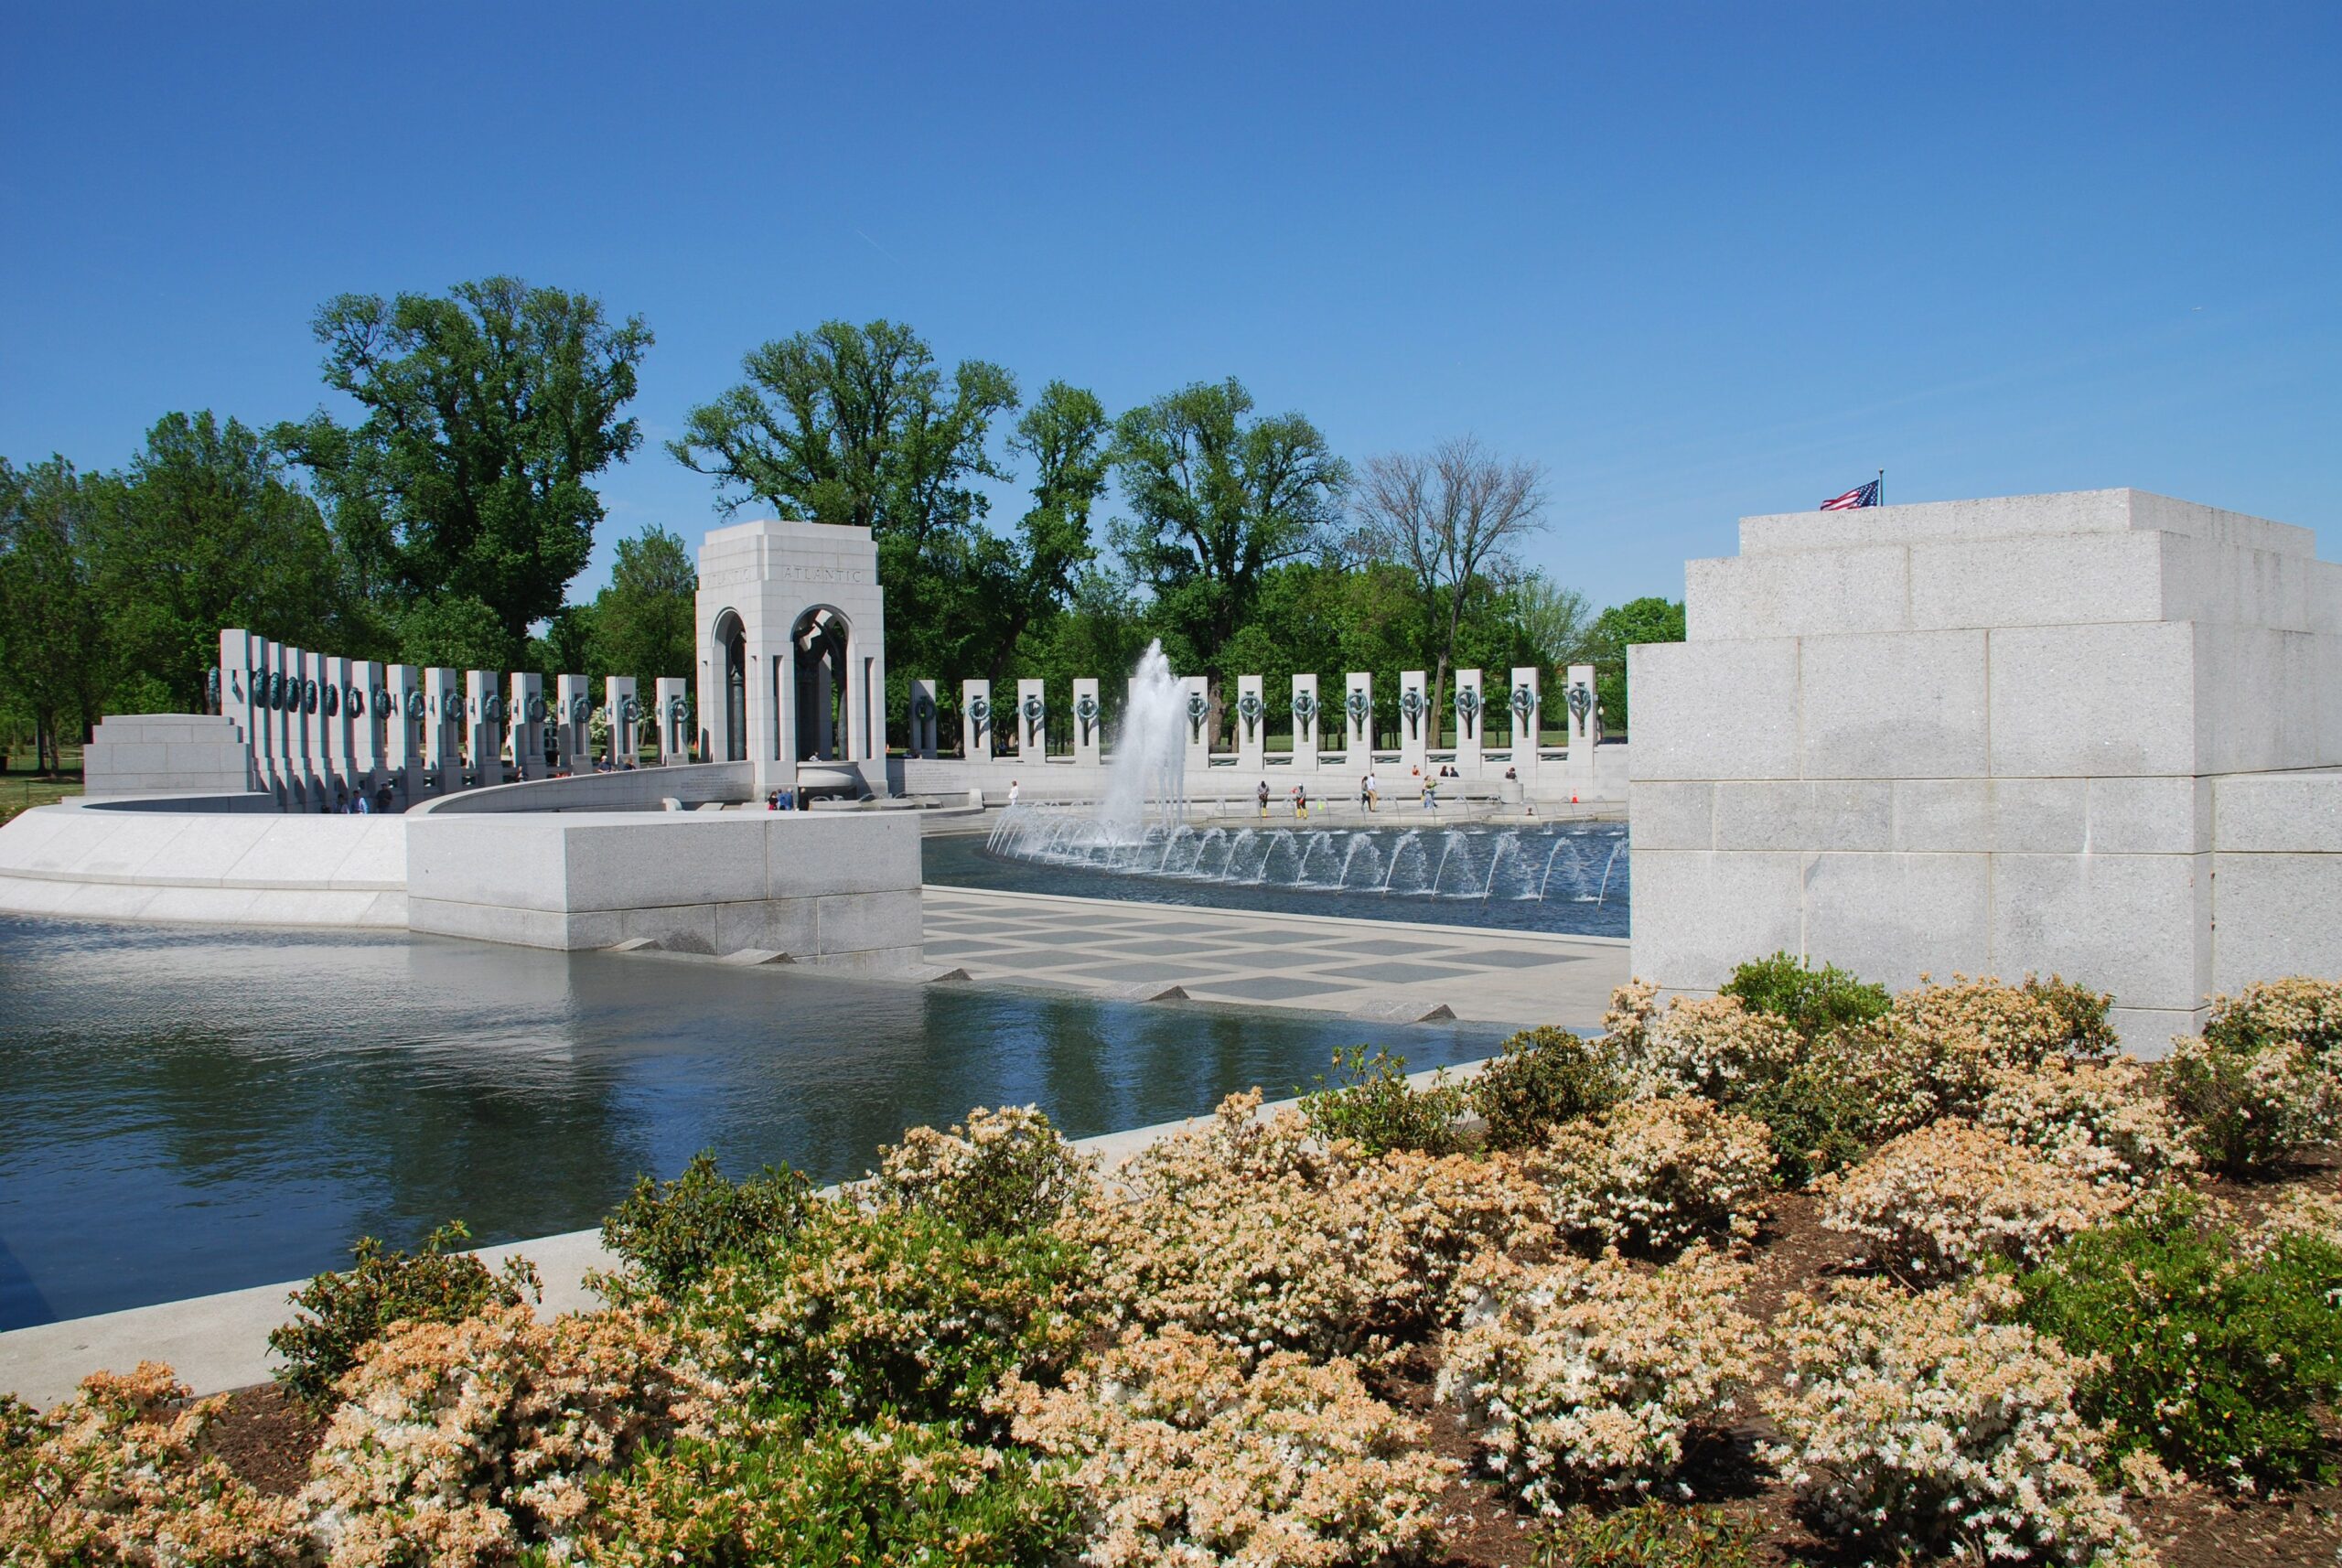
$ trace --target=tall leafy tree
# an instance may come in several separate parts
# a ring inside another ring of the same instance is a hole
[[[975,481],[1008,478],[989,447],[993,422],[1019,404],[1015,381],[1005,369],[987,361],[965,359],[947,377],[925,340],[908,326],[881,319],[861,327],[839,320],[760,346],[743,359],[747,381],[689,413],[683,435],[668,445],[677,461],[718,481],[718,508],[726,514],[758,501],[784,515],[872,529],[887,592],[893,685],[919,670],[964,671],[989,665],[1001,635],[1004,572],[982,526],[989,501]]]
[[[100,715],[116,667],[103,634],[103,601],[93,565],[105,480],[84,478],[60,456],[20,469],[0,457],[0,672],[14,700],[34,717],[39,768],[56,770],[62,728],[70,724],[84,734]]]
[[[1107,440],[1112,428],[1099,400],[1090,392],[1052,380],[1022,417],[1009,443],[1010,450],[1033,460],[1032,505],[1019,521],[1019,550],[994,550],[1002,583],[1003,618],[987,674],[998,682],[1024,634],[1069,605],[1078,576],[1097,559],[1090,529],[1091,511],[1105,488],[1109,471]]]
[[[1687,628],[1684,602],[1646,596],[1606,609],[1596,619],[1588,640],[1588,655],[1597,665],[1596,687],[1604,725],[1612,731],[1624,731],[1628,725],[1627,650],[1636,644],[1685,641]]]
[[[343,573],[316,501],[288,482],[282,459],[254,431],[206,412],[169,413],[155,424],[119,482],[102,490],[93,569],[108,607],[108,634],[115,653],[130,667],[158,682],[167,702],[182,711],[201,711],[221,628],[240,625],[278,640],[317,647],[339,630]]]
[[[691,675],[696,660],[695,604],[697,574],[682,537],[651,526],[637,537],[619,541],[610,583],[598,593],[586,616],[588,663],[598,673],[636,676],[646,697],[657,677]]]
[[[561,608],[566,585],[586,564],[604,508],[588,481],[639,445],[638,422],[618,415],[636,392],[636,368],[653,338],[639,316],[613,323],[595,298],[500,276],[457,285],[446,296],[343,295],[319,309],[312,328],[326,349],[325,381],[365,409],[362,422],[344,426],[321,409],[305,424],[279,427],[276,438],[314,473],[367,587],[387,597],[413,620],[401,633],[407,656],[433,663],[489,636],[502,639],[504,663],[517,657],[530,626]]]
[[[1254,419],[1252,396],[1231,377],[1219,383],[1198,382],[1123,414],[1117,424],[1113,465],[1133,518],[1116,526],[1114,542],[1153,593],[1154,610],[1178,666],[1197,670],[1215,669],[1220,650],[1250,615],[1266,572],[1280,563],[1299,559],[1329,542],[1349,472],[1314,425],[1297,412]]]

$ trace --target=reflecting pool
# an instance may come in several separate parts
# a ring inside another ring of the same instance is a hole
[[[1202,1112],[1226,1092],[1255,1085],[1281,1094],[1322,1071],[1337,1045],[1380,1043],[1422,1069],[1488,1055],[1499,1033],[1483,1026],[1386,1026],[1289,1012],[1125,1004],[1040,994],[873,983],[777,967],[751,970],[650,957],[557,953],[404,935],[201,930],[0,918],[0,1329],[296,1277],[340,1263],[360,1233],[409,1244],[441,1219],[463,1217],[482,1244],[596,1225],[643,1171],[670,1176],[704,1146],[736,1174],[783,1160],[826,1182],[857,1175],[908,1125],[950,1123],[973,1105],[1037,1102],[1075,1137]]]

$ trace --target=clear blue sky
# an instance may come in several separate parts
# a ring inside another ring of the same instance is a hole
[[[2342,544],[2342,5],[2229,5],[1201,6],[22,5],[0,10],[0,454],[116,465],[165,410],[207,406],[261,424],[320,403],[310,313],[335,292],[428,290],[497,271],[595,294],[656,331],[637,404],[646,446],[603,486],[610,511],[588,592],[618,535],[654,521],[693,539],[714,521],[709,487],[659,449],[688,408],[733,382],[743,349],[833,317],[909,321],[942,355],[1000,360],[1030,389],[1063,376],[1122,408],[1191,380],[1239,375],[1268,410],[1303,410],[1351,457],[1468,432],[1550,467],[1553,527],[1536,557],[1599,602],[1681,590],[1683,558],[1730,553],[1736,515],[1805,508],[1886,467],[1890,500],[2134,485],[2321,528],[2330,557]]]

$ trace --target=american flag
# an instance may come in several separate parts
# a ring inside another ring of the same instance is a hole
[[[1822,502],[1819,510],[1841,510],[1872,507],[1879,504],[1880,481],[1875,480]]]

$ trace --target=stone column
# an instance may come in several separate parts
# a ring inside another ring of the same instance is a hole
[[[475,787],[491,787],[503,783],[502,758],[507,708],[495,671],[471,671],[466,672],[467,748],[469,769]]]
[[[1427,754],[1431,745],[1431,732],[1438,727],[1440,716],[1431,710],[1425,672],[1420,670],[1402,671],[1399,704],[1400,767],[1402,773],[1412,778],[1430,772]]]
[[[556,678],[556,734],[559,765],[563,772],[574,775],[592,771],[592,745],[590,736],[592,703],[589,679],[582,674],[561,674]]]
[[[1291,717],[1292,728],[1292,766],[1296,772],[1316,772],[1318,765],[1318,734],[1324,716],[1318,708],[1318,678],[1313,674],[1295,674],[1292,679]]]
[[[297,811],[306,803],[299,798],[297,779],[290,750],[292,731],[289,715],[290,650],[273,640],[263,643],[263,711],[259,716],[268,766],[270,790],[275,796],[280,811]]]
[[[306,810],[314,814],[329,811],[332,805],[322,700],[326,673],[324,655],[314,651],[299,650],[297,667],[302,684],[297,720],[300,731],[301,768],[308,798]]]
[[[220,638],[220,713],[231,722],[246,749],[247,789],[257,790],[264,788],[259,772],[252,685],[257,657],[256,641],[247,630],[223,628]]]
[[[1470,669],[1455,671],[1454,703],[1456,720],[1456,767],[1465,779],[1483,778],[1485,703],[1483,696],[1481,670]]]
[[[356,736],[363,709],[363,695],[354,680],[352,660],[337,656],[323,660],[325,674],[321,694],[321,715],[326,732],[328,764],[328,809],[339,811],[353,792],[365,787],[356,761]]]
[[[1533,667],[1514,667],[1511,671],[1511,689],[1506,703],[1510,721],[1512,766],[1526,793],[1539,776],[1539,742],[1542,716],[1541,669]]]
[[[413,666],[394,663],[384,668],[383,681],[388,692],[385,764],[401,811],[423,797],[429,702],[421,670]]]
[[[676,766],[689,763],[692,726],[688,707],[688,680],[661,677],[656,681],[660,766]]]
[[[937,686],[933,679],[913,677],[907,682],[908,703],[907,757],[930,759],[937,756],[938,716]]]
[[[1568,666],[1564,689],[1568,720],[1568,747],[1564,767],[1573,793],[1590,796],[1595,775],[1595,749],[1598,733],[1595,711],[1595,669],[1590,663]]]
[[[549,715],[544,698],[543,675],[513,671],[510,676],[508,721],[512,741],[516,778],[524,780],[545,777],[545,727]]]
[[[611,676],[605,679],[605,711],[608,719],[607,762],[615,771],[635,767],[639,746],[639,725],[641,714],[635,676]]]
[[[383,781],[388,695],[381,663],[361,660],[352,662],[350,689],[344,701],[352,714],[351,789],[372,795]]]
[[[1103,715],[1099,679],[1092,677],[1080,677],[1072,681],[1074,758],[1080,767],[1094,768],[1101,766]]]
[[[1235,724],[1238,771],[1252,776],[1255,783],[1265,766],[1265,738],[1268,717],[1265,705],[1263,678],[1258,675],[1241,675],[1238,677]]]
[[[1352,671],[1347,677],[1341,720],[1345,740],[1345,764],[1347,770],[1361,775],[1372,766],[1374,715],[1371,672]]]
[[[962,726],[964,757],[970,761],[991,761],[995,754],[994,725],[998,717],[991,711],[991,688],[989,680],[969,680],[962,682]]]
[[[1190,779],[1185,791],[1192,797],[1199,788],[1202,776],[1208,773],[1210,764],[1209,694],[1208,678],[1201,676],[1182,677],[1183,764]]]
[[[1047,700],[1044,682],[1038,679],[1020,678],[1017,682],[1016,725],[1017,754],[1021,762],[1036,767],[1045,764],[1047,757]]]
[[[426,762],[440,794],[453,794],[464,787],[463,746],[467,721],[462,673],[448,667],[430,667],[424,672],[426,704]]]

